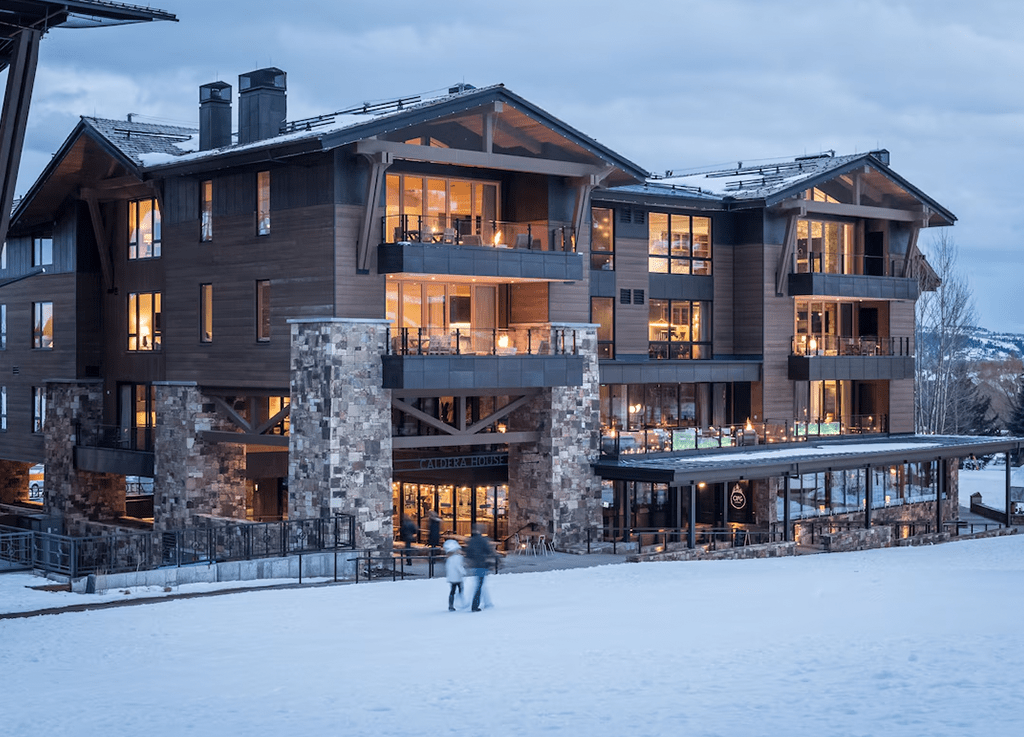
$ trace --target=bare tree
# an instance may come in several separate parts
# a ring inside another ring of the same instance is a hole
[[[928,262],[940,282],[932,291],[923,291],[917,303],[916,327],[915,422],[917,432],[934,434],[965,433],[971,431],[972,418],[977,416],[976,408],[970,405],[977,401],[976,392],[964,392],[965,380],[970,381],[970,365],[965,351],[976,319],[973,295],[964,272],[958,264],[958,246],[945,232],[934,239],[928,251]]]

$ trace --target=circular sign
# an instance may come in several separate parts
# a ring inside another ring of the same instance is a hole
[[[730,504],[733,508],[738,510],[743,508],[746,504],[746,497],[742,488],[737,484],[733,489],[730,495]]]

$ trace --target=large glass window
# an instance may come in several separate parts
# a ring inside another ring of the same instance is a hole
[[[32,433],[42,433],[45,425],[46,405],[46,400],[45,387],[32,387],[33,396],[33,418]]]
[[[161,292],[141,292],[128,294],[128,351],[159,351],[161,347]]]
[[[510,242],[510,233],[505,233],[498,221],[498,183],[442,178],[426,178],[409,174],[389,174],[386,179],[386,214],[383,238],[386,242],[416,241],[458,243],[462,245],[492,245]]]
[[[591,249],[591,268],[597,270],[614,270],[614,247],[613,210],[609,208],[592,208]]]
[[[145,199],[128,202],[128,256],[129,260],[156,258],[161,255],[161,218],[158,201],[154,199]]]
[[[257,234],[261,236],[269,235],[271,226],[270,215],[271,202],[270,201],[270,171],[262,171],[257,173]]]
[[[199,317],[200,323],[200,341],[204,343],[209,343],[213,341],[213,288],[212,284],[200,284],[200,291]]]
[[[53,349],[53,302],[38,302],[33,304],[33,348],[42,349]]]
[[[409,281],[387,283],[387,318],[392,321],[396,349],[404,352],[423,353],[514,353],[515,349],[504,330],[498,332],[498,294],[495,285],[481,285]]]
[[[213,237],[213,184],[212,180],[203,180],[200,185],[200,209],[201,241],[206,242],[212,241]]]
[[[597,336],[598,344],[598,359],[609,359],[614,358],[614,298],[608,297],[591,297],[591,322],[598,324]]]
[[[710,218],[704,217],[651,212],[649,216],[649,272],[679,274],[712,275],[712,239]]]
[[[33,238],[32,266],[41,266],[53,264],[53,247],[52,238],[48,236],[38,236]]]
[[[706,301],[650,299],[649,304],[649,355],[651,359],[672,360],[711,359],[711,303]]]
[[[854,225],[850,223],[817,221],[813,220],[798,220],[797,225],[796,248],[796,273],[807,273],[861,274],[866,272],[863,265],[854,258]]]
[[[256,336],[257,342],[269,342],[271,334],[270,290],[271,282],[268,280],[258,280],[256,284]]]

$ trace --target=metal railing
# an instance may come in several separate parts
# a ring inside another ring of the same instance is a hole
[[[911,337],[900,336],[879,337],[875,336],[848,337],[829,335],[819,336],[797,335],[791,337],[791,352],[795,356],[913,356]]]
[[[348,514],[325,519],[293,520],[263,523],[210,519],[205,527],[163,532],[150,531],[78,537],[0,527],[0,560],[13,561],[48,572],[77,577],[95,573],[117,573],[202,563],[222,562],[355,548],[355,518]]]
[[[829,417],[804,421],[782,421],[768,420],[764,422],[704,428],[648,428],[636,430],[621,430],[613,428],[601,428],[601,457],[614,458],[624,455],[708,450],[784,442],[801,442],[809,440],[846,435],[875,434],[887,433],[888,415],[849,415],[836,420]]]
[[[85,447],[103,448],[152,452],[153,446],[154,428],[128,428],[117,425],[92,424],[78,422],[75,427],[76,433],[76,444]]]
[[[904,272],[904,261],[903,257],[886,259],[885,257],[860,255],[850,256],[840,253],[825,253],[813,251],[803,257],[796,256],[794,273],[821,273],[826,274],[880,276],[902,277]]]
[[[669,544],[675,544],[675,549],[680,550],[686,548],[689,538],[689,527],[618,527],[606,526],[603,530],[603,542],[612,543],[612,554],[617,554],[619,545],[624,543],[629,545],[636,544],[638,553],[651,552],[659,552],[668,551]],[[784,541],[781,532],[773,530],[760,530],[739,526],[718,528],[706,525],[699,525],[694,528],[693,534],[695,547],[702,547],[709,551]],[[590,543],[588,530],[588,545]]]
[[[567,223],[552,221],[515,222],[441,215],[389,215],[382,219],[383,243],[425,243],[467,246],[520,249],[574,253],[576,249],[576,235],[573,227]]]
[[[501,356],[524,355],[578,355],[580,338],[577,330],[570,328],[504,328],[500,329],[444,328],[388,328],[388,355],[492,355]]]

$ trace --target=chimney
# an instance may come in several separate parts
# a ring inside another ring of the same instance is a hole
[[[200,86],[200,150],[208,150],[231,145],[231,85],[219,81]]]
[[[890,152],[886,149],[879,149],[868,152],[869,154],[885,165],[888,166],[890,162]]]
[[[244,144],[277,136],[286,118],[286,74],[282,70],[271,67],[239,75],[239,104],[238,121],[239,143]]]

